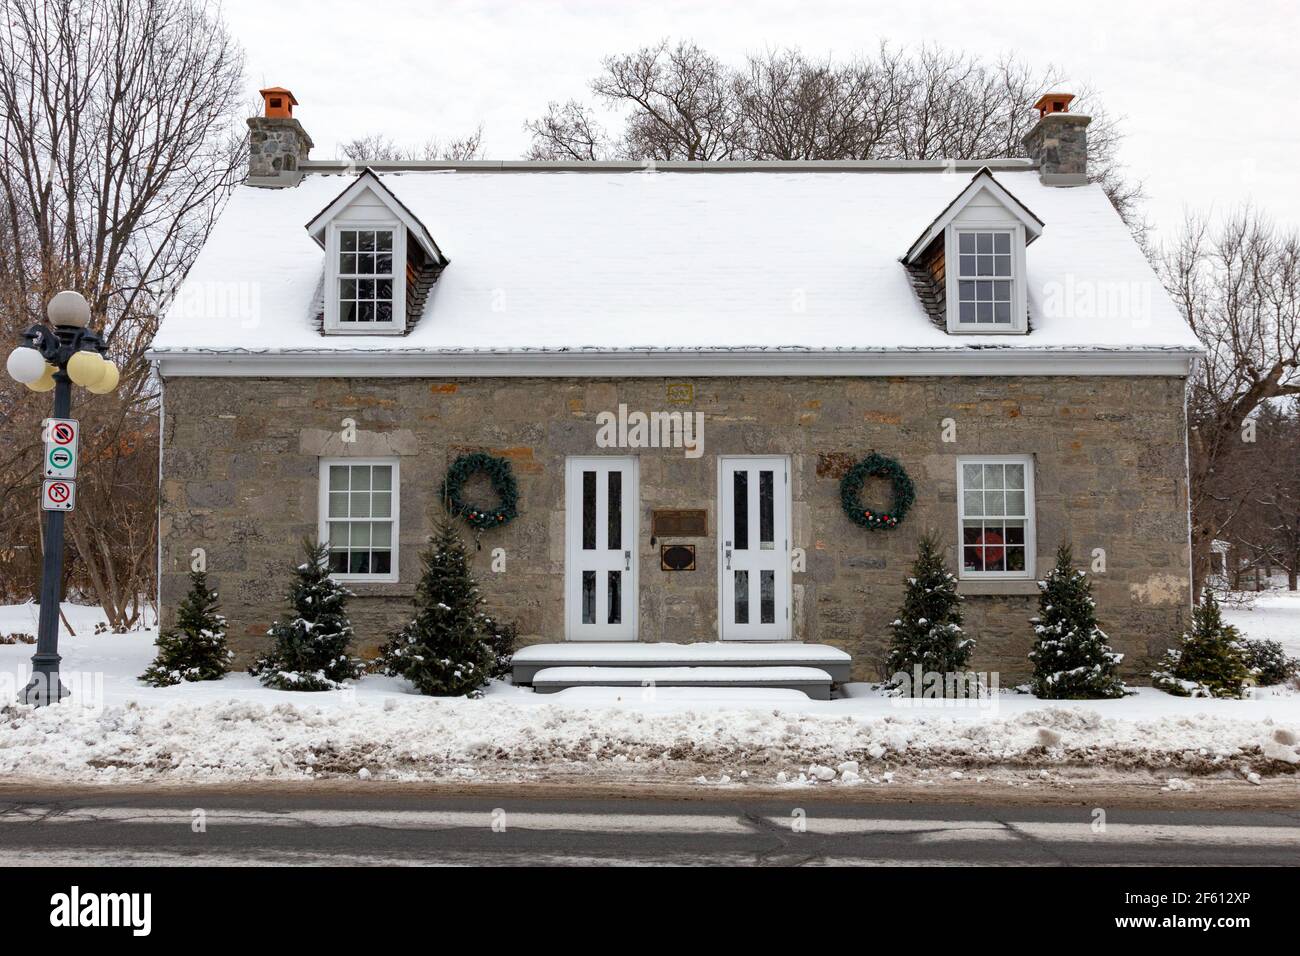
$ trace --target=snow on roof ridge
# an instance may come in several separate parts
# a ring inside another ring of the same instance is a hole
[[[1004,158],[957,160],[947,159],[905,160],[713,160],[709,161],[609,160],[578,161],[574,160],[371,160],[358,162],[349,160],[305,160],[299,164],[299,171],[309,174],[356,174],[366,167],[378,174],[409,172],[784,172],[970,172],[986,168],[997,171],[1022,171],[1038,169],[1038,163],[1028,158]]]

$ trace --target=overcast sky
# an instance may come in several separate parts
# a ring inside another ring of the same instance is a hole
[[[1148,214],[1162,233],[1175,230],[1186,209],[1223,211],[1246,201],[1265,208],[1280,223],[1300,225],[1300,187],[1294,166],[1300,142],[1294,98],[1300,88],[1300,6],[1293,1],[1218,3],[1159,3],[1142,0],[977,3],[928,0],[924,3],[763,0],[648,3],[628,0],[461,0],[224,0],[224,14],[248,54],[248,77],[254,85],[287,85],[301,103],[295,112],[317,145],[312,158],[334,158],[341,140],[377,131],[408,143],[460,135],[483,123],[487,158],[519,158],[529,142],[521,124],[543,113],[548,100],[583,99],[604,55],[632,51],[662,37],[689,38],[729,62],[762,47],[798,46],[807,53],[847,58],[885,39],[908,46],[930,41],[989,57],[1010,51],[1037,65],[1055,64],[1069,77],[1092,82],[1110,108],[1126,118],[1122,159],[1148,190]]]

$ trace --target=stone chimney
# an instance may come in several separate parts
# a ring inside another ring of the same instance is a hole
[[[1087,138],[1086,129],[1092,117],[1069,112],[1069,105],[1075,96],[1067,93],[1047,93],[1034,104],[1041,116],[1038,122],[1022,141],[1028,156],[1039,164],[1040,179],[1045,185],[1062,186],[1082,185],[1087,183]]]
[[[301,180],[300,163],[307,158],[313,143],[298,120],[293,118],[292,111],[297,102],[290,90],[280,87],[271,87],[259,91],[264,101],[264,115],[247,119],[250,130],[248,181],[253,185],[272,186],[294,185]]]

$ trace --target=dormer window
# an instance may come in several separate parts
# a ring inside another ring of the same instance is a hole
[[[354,224],[345,222],[334,224],[331,237],[337,251],[332,255],[337,269],[334,281],[335,302],[326,305],[326,330],[390,331],[399,324],[404,324],[405,278],[397,263],[405,263],[405,234],[399,224]]]
[[[953,334],[1022,334],[1028,332],[1026,246],[1040,235],[1044,224],[993,178],[989,171],[983,168],[917,239],[903,260],[936,322]]]
[[[420,313],[433,283],[449,262],[420,221],[370,169],[365,170],[306,226],[310,236],[326,250],[323,288],[322,331],[326,334],[405,334]]]
[[[1024,310],[1023,267],[1016,268],[1023,259],[1024,239],[1021,228],[991,228],[950,226],[946,244],[955,248],[956,255],[946,259],[958,266],[947,279],[948,313],[950,324],[962,330],[985,331],[1024,331]]]

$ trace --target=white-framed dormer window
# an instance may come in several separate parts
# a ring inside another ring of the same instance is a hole
[[[962,579],[1030,579],[1034,578],[1036,546],[1033,457],[1026,455],[1009,456],[962,456],[957,459],[959,561]]]
[[[983,334],[1022,333],[1027,330],[1027,311],[1025,277],[1025,231],[1020,224],[968,223],[952,224],[946,229],[945,268],[947,303],[947,324],[950,332],[970,332]]]
[[[405,328],[405,283],[406,241],[404,226],[397,222],[371,221],[337,221],[329,227],[327,250],[330,265],[326,288],[326,331],[355,334],[391,333]]]
[[[321,459],[320,466],[319,540],[328,542],[330,575],[340,581],[396,582],[398,578],[398,536],[400,512],[400,468],[398,459]]]

